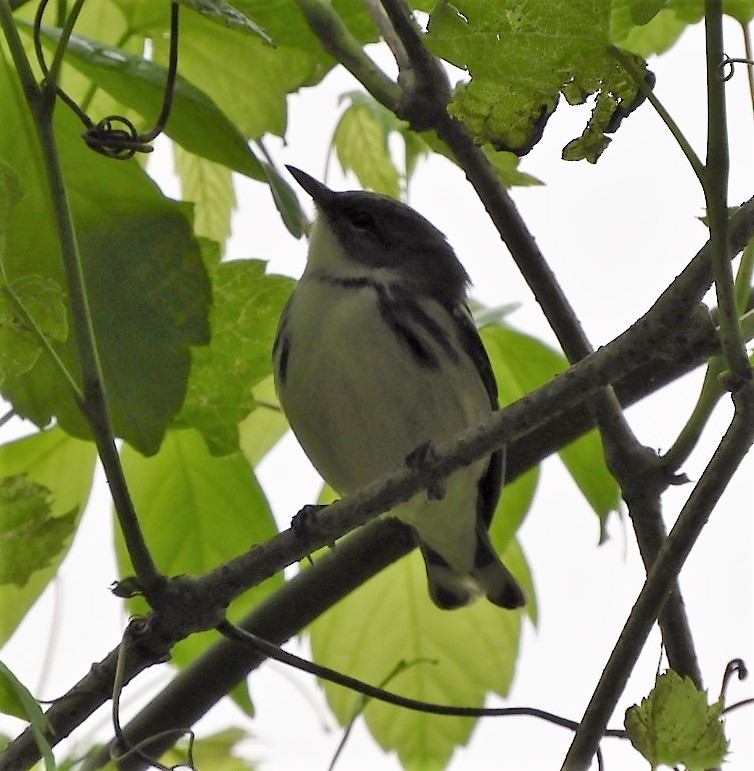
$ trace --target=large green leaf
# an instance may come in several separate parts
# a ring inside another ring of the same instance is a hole
[[[197,243],[192,235],[189,207],[166,199],[136,162],[111,161],[89,150],[80,137],[80,125],[63,105],[55,111],[56,136],[75,224],[95,333],[97,339],[115,432],[147,453],[157,450],[166,426],[183,402],[189,367],[189,347],[207,342],[210,288]],[[7,232],[4,263],[9,283],[35,275],[55,282],[68,293],[41,151],[35,137],[35,129],[11,66],[4,58],[0,60],[0,102],[3,106],[4,131],[0,132],[0,158],[18,170],[24,195],[14,208]],[[19,413],[43,427],[55,416],[62,427],[77,436],[89,437],[89,429],[60,370],[45,353],[27,373],[6,379],[2,389]],[[75,336],[70,334],[65,342],[55,344],[58,355],[74,379],[81,379]]]
[[[337,125],[333,139],[333,144],[342,168],[346,171],[352,171],[358,176],[361,186],[398,199],[401,193],[401,175],[393,163],[388,146],[389,133],[399,129],[400,123],[395,116],[372,99],[356,92],[346,95],[352,102],[342,115]]]
[[[170,115],[164,132],[188,151],[256,179],[265,179],[258,161],[239,130],[208,96],[179,75],[176,80]],[[80,35],[71,35],[66,48],[66,60],[95,84],[109,93],[120,103],[135,110],[152,123],[160,113],[165,95],[167,72],[166,68],[127,51]],[[60,38],[60,29],[42,26],[42,40],[53,51]]]
[[[567,0],[531,0],[525,3],[509,0],[493,3],[482,0],[459,0],[453,3],[440,3],[431,15],[427,43],[435,53],[471,73],[471,81],[458,87],[449,109],[452,114],[466,123],[481,143],[489,143],[498,149],[525,154],[539,141],[548,118],[554,110],[562,93],[570,104],[582,104],[589,95],[595,94],[595,107],[582,136],[570,142],[564,150],[564,158],[595,161],[610,141],[606,134],[614,132],[622,119],[640,97],[635,84],[609,53],[611,0],[598,0],[588,3],[574,3]]]
[[[252,388],[272,373],[271,351],[279,318],[295,282],[283,276],[265,274],[265,262],[254,260],[237,260],[220,264],[213,272],[214,301],[211,313],[212,340],[209,346],[193,349],[191,373],[184,406],[179,416],[180,420],[201,430],[214,453],[228,453],[238,449],[238,424],[255,406]]]
[[[500,393],[501,405],[507,405],[548,382],[568,367],[564,357],[534,338],[517,331],[498,326],[487,326],[480,331],[494,369]],[[620,498],[619,487],[605,465],[601,440],[597,431],[591,431],[560,451],[560,456],[569,472],[599,518],[602,533],[607,514],[618,509]]]
[[[257,407],[238,426],[241,450],[248,461],[254,467],[280,439],[288,428],[288,422],[279,404],[274,386],[273,377],[269,376],[254,389],[253,394]]]
[[[28,483],[36,484],[49,491],[50,530],[54,528],[56,518],[64,518],[72,511],[77,512],[73,526],[77,525],[88,500],[97,456],[93,443],[81,441],[68,435],[58,427],[13,442],[0,447],[0,476],[24,475]],[[71,545],[70,529],[48,562],[47,566],[33,573],[24,586],[7,585],[0,586],[0,646],[6,641],[56,573]],[[45,539],[45,529],[38,533],[40,539]]]
[[[403,661],[411,665],[389,681],[388,689],[410,698],[456,706],[482,706],[488,692],[506,695],[512,681],[520,638],[521,612],[508,612],[481,599],[471,607],[451,612],[436,609],[428,596],[424,566],[419,552],[414,552],[377,575],[309,626],[315,662],[378,685]],[[476,721],[468,718],[443,717],[405,710],[375,700],[369,702],[363,714],[372,735],[385,750],[396,750],[406,769],[442,769],[457,746],[467,743]],[[342,724],[347,724],[360,697],[347,689],[324,683],[329,704]],[[514,541],[502,556],[523,581],[530,596],[534,593],[526,575],[521,574],[522,556]]]
[[[273,536],[277,531],[264,495],[248,463],[240,453],[220,458],[211,456],[200,434],[192,429],[169,432],[157,455],[147,458],[128,447],[122,451],[123,467],[148,546],[159,568],[168,575],[205,573]],[[282,582],[282,575],[276,575],[231,604],[229,615],[233,620],[239,619]],[[212,632],[190,637],[174,648],[172,660],[181,665],[190,661],[216,637]],[[119,532],[116,543],[121,575],[129,575],[132,570]],[[132,610],[143,613],[144,603],[138,599],[130,602]]]
[[[260,40],[208,22],[196,14],[184,14],[181,21],[181,41],[179,71],[185,78],[208,95],[235,124],[244,137],[257,139],[269,132],[281,136],[285,133],[287,115],[286,96],[306,83],[312,74],[315,65],[310,55],[300,50],[282,45],[272,48]],[[160,27],[146,31],[152,34],[156,61],[167,61],[167,40],[162,33],[164,28]]]

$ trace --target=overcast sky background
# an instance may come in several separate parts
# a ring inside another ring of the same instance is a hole
[[[706,230],[695,218],[703,212],[703,193],[681,152],[649,104],[627,119],[597,165],[560,161],[561,148],[581,131],[591,108],[560,105],[541,141],[520,167],[543,180],[547,186],[513,190],[513,197],[596,347],[609,341],[645,311],[705,242]],[[546,461],[535,503],[519,534],[534,574],[540,614],[539,628],[526,627],[516,679],[509,700],[491,699],[490,706],[528,704],[579,720],[642,583],[643,573],[630,526],[616,516],[609,521],[609,541],[598,548],[599,523],[557,459]],[[1,654],[4,661],[34,690],[40,678],[39,666],[58,606],[54,653],[40,695],[49,699],[65,691],[115,645],[125,623],[118,602],[106,589],[116,575],[112,556],[100,545],[112,541],[107,489],[101,479],[57,588],[48,591]],[[727,661],[740,656],[754,667],[753,578],[750,558],[752,534],[750,481],[754,464],[749,456],[711,519],[680,578],[705,680],[715,700]],[[554,344],[547,324],[463,174],[443,158],[421,163],[409,192],[409,202],[444,231],[472,277],[474,298],[488,305],[521,304],[509,322]],[[341,735],[312,677],[271,662],[253,675],[250,685],[258,716],[250,722],[231,705],[219,706],[196,727],[200,736],[226,725],[228,716],[248,726],[256,738],[245,745],[264,771],[326,770]],[[571,738],[567,731],[525,718],[481,720],[468,748],[455,753],[451,771],[558,768]],[[280,164],[291,163],[322,179],[326,152],[339,112],[338,95],[356,86],[347,73],[332,73],[319,88],[291,97],[287,147],[272,139],[267,144]],[[657,76],[656,92],[703,158],[706,120],[703,28],[699,25],[687,31],[673,51],[650,62]],[[297,276],[303,271],[306,243],[294,241],[283,228],[265,186],[242,179],[229,255],[269,259],[271,271]],[[259,475],[282,527],[300,507],[316,498],[319,481],[290,434],[264,463]],[[628,411],[629,420],[641,441],[662,451],[671,444],[696,399],[702,373],[696,373]],[[742,67],[728,85],[731,144],[731,205],[750,197],[754,166],[751,108]],[[625,709],[650,691],[661,656],[658,632],[653,632],[610,725],[620,727]],[[384,756],[359,723],[336,768],[388,771],[399,769],[396,759]],[[750,708],[728,718],[732,769],[754,768],[754,735]],[[729,419],[729,404],[721,405],[705,440],[682,470],[697,480]],[[603,746],[608,771],[647,767],[636,754],[617,740],[605,740]],[[671,489],[664,498],[667,521],[671,525],[691,489],[686,486]],[[144,691],[146,681],[165,681],[170,671],[162,666],[130,686],[127,697]],[[167,194],[178,195],[166,155],[155,164]],[[741,35],[736,25],[727,24],[726,52],[741,56]],[[730,685],[729,700],[754,696],[754,681]],[[328,184],[337,189],[355,186],[355,180],[343,180],[332,163]],[[294,490],[289,482],[293,473],[300,482]],[[15,734],[16,723],[0,722]]]

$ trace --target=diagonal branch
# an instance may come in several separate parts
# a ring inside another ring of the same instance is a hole
[[[734,395],[735,413],[729,428],[682,510],[677,521],[658,555],[604,670],[572,743],[562,767],[564,771],[586,771],[589,765],[634,665],[671,587],[715,506],[744,457],[754,442],[754,384],[750,380]]]
[[[439,62],[426,48],[402,0],[382,0],[405,49],[411,54],[409,69],[411,77],[398,79],[405,89],[400,107],[404,117],[416,123],[431,120],[431,126],[450,149],[480,198],[517,266],[539,303],[565,354],[572,364],[590,355],[594,350],[576,314],[496,171],[463,123],[452,118],[446,110],[449,93],[446,75]],[[608,466],[619,484],[630,515],[646,571],[650,567],[666,534],[661,515],[661,495],[674,480],[674,469],[668,467],[654,451],[639,442],[628,424],[612,386],[608,386],[591,395],[589,402],[601,434]],[[678,672],[689,675],[700,688],[702,680],[679,587],[674,586],[661,617],[663,639],[671,665]]]
[[[717,339],[706,315],[690,313],[697,295],[701,297],[711,281],[709,249],[706,245],[643,318],[616,339],[551,383],[527,397],[522,426],[529,429],[517,442],[496,436],[495,442],[507,442],[511,459],[511,479],[591,427],[594,419],[582,404],[590,380],[595,389],[615,381],[624,404],[634,402],[703,362],[717,350]],[[407,552],[413,543],[394,521],[379,520],[348,537],[334,551],[290,582],[255,610],[246,621],[252,631],[273,642],[283,642],[357,586]],[[150,736],[184,710],[192,711],[193,719],[179,721],[183,726],[194,721],[260,662],[218,646],[180,674],[154,709],[146,710],[145,735]],[[306,548],[288,530],[252,552],[204,577],[188,579],[195,589],[197,602],[214,586],[225,599],[239,593],[281,567],[305,556]],[[47,712],[54,728],[53,744],[66,737],[109,697],[117,654],[116,650]],[[170,619],[151,618],[141,649],[135,650],[126,667],[126,683],[146,667],[163,660],[174,640],[188,633],[186,619],[176,618],[177,627],[170,628]],[[28,730],[16,739],[0,757],[1,770],[30,766],[39,756],[33,737]],[[754,198],[731,219],[732,250],[739,250],[754,232]],[[323,518],[335,510],[348,519],[356,505],[355,496],[333,505]],[[582,392],[572,408],[561,410],[563,395],[573,388]],[[215,626],[222,616],[222,603],[215,617],[205,613],[203,629]],[[542,394],[560,416],[544,418]],[[330,542],[338,533],[332,529],[308,547]],[[502,430],[513,430],[509,411]],[[398,500],[382,500],[388,509]]]

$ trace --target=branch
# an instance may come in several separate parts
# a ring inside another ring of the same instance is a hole
[[[89,422],[108,481],[129,553],[143,587],[149,594],[158,589],[163,578],[157,569],[147,548],[128,490],[115,443],[101,364],[86,289],[86,285],[71,208],[54,134],[53,117],[55,102],[55,84],[48,82],[42,90],[36,83],[23,47],[20,42],[7,0],[0,0],[0,24],[11,49],[15,66],[20,78],[27,104],[36,129],[48,185],[51,205],[59,242],[71,311],[72,323],[81,368],[83,397],[75,400]]]
[[[563,771],[586,771],[589,765],[634,665],[671,587],[705,524],[743,458],[754,443],[754,384],[750,380],[734,395],[735,413],[729,428],[682,510],[678,519],[656,559],[603,672],[562,766]]]
[[[689,313],[689,297],[703,296],[710,283],[709,248],[706,244],[647,314],[620,337],[519,403],[529,405],[522,418],[529,431],[517,441],[496,438],[509,446],[510,480],[591,427],[594,419],[578,400],[571,409],[560,411],[561,388],[583,390],[588,373],[596,380],[595,389],[614,380],[625,404],[634,402],[704,362],[717,348],[717,338],[706,314]],[[397,522],[382,519],[349,536],[336,549],[287,584],[253,612],[245,622],[253,632],[273,642],[283,642],[357,586],[410,550],[413,542]],[[165,701],[149,712],[143,737],[154,735],[160,723],[176,717],[183,726],[193,721],[181,718],[184,710],[193,710],[196,719],[259,663],[222,642],[178,675],[174,684],[165,691]],[[202,578],[182,577],[195,588],[193,611],[198,614],[208,585],[219,586],[222,597],[234,596],[284,566],[304,557],[307,549],[287,530],[246,555]],[[66,737],[109,697],[117,653],[112,653],[64,697],[53,705],[47,713],[54,728],[53,744]],[[164,659],[173,641],[188,627],[187,619],[177,618],[178,628],[153,614],[139,653],[134,650],[125,670],[125,682],[147,667]],[[0,760],[1,771],[30,766],[39,756],[32,734],[26,731],[10,744]],[[754,232],[754,198],[741,207],[731,220],[732,249],[740,249]],[[356,496],[350,496],[323,513],[321,521],[337,510],[344,518],[353,514]],[[543,418],[543,391],[561,416]],[[212,628],[222,619],[222,605],[214,617],[205,613],[202,629]],[[309,549],[332,541],[338,534],[332,530],[318,540],[309,539]],[[397,502],[397,498],[382,502],[389,508]]]
[[[449,115],[446,108],[448,99],[447,77],[439,62],[425,47],[416,26],[412,23],[403,0],[382,0],[404,48],[411,54],[410,78],[400,77],[404,92],[401,116],[425,127],[428,122],[450,149],[480,198],[521,273],[534,294],[570,363],[575,363],[593,353],[593,348],[576,314],[493,166],[464,124]],[[674,480],[674,470],[660,459],[655,451],[643,446],[634,435],[624,416],[614,390],[608,386],[593,393],[589,401],[602,437],[608,466],[619,484],[633,524],[645,568],[649,569],[666,534],[661,515],[661,495]],[[676,585],[669,598],[667,610],[663,612],[661,626],[671,666],[681,673],[688,674],[700,688],[702,680],[680,591]]]

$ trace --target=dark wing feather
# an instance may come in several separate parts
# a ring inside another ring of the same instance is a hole
[[[469,310],[465,305],[457,305],[451,311],[456,322],[464,349],[469,353],[481,377],[489,397],[492,409],[496,411],[499,407],[497,386],[490,362]],[[479,481],[479,496],[477,502],[477,514],[481,522],[489,529],[500,495],[503,479],[505,450],[502,448],[491,455],[489,465]]]

